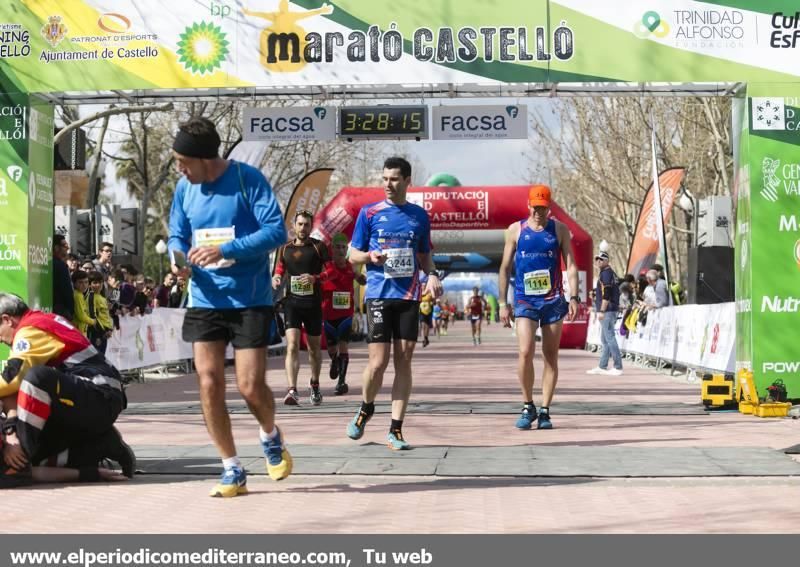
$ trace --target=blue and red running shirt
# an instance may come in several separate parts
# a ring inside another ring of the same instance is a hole
[[[416,204],[408,203],[397,205],[384,201],[363,206],[357,218],[351,242],[352,248],[365,252],[380,250],[388,257],[383,267],[367,263],[367,284],[366,299],[395,299],[418,301],[420,293],[419,272],[417,253],[427,253],[431,252],[430,223],[428,215],[424,209]]]

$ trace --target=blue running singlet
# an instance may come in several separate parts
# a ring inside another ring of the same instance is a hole
[[[527,220],[520,221],[520,231],[515,254],[515,316],[536,319],[543,325],[555,322],[563,318],[567,311],[567,305],[563,296],[561,261],[561,250],[556,230],[556,222],[550,218],[543,230],[535,231],[529,226]]]

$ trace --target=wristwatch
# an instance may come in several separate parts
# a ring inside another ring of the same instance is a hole
[[[570,297],[570,301],[574,300],[579,303],[581,303],[581,299],[580,296],[574,295]]]
[[[6,436],[17,433],[17,418],[10,418],[3,424],[2,431],[3,435]]]

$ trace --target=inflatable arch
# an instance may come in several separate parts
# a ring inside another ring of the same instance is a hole
[[[420,205],[428,212],[431,219],[432,240],[435,252],[486,252],[490,250],[495,254],[503,252],[504,232],[510,224],[527,216],[527,198],[530,185],[520,186],[441,187],[410,187],[407,194],[408,201]],[[570,231],[579,274],[579,295],[582,300],[582,309],[574,322],[565,324],[561,342],[561,348],[583,348],[588,328],[588,288],[593,268],[593,245],[591,237],[577,222],[554,202],[551,207],[551,216],[567,225]],[[384,199],[383,189],[371,187],[344,187],[316,216],[312,236],[327,242],[339,231],[351,236],[358,213],[364,205]]]

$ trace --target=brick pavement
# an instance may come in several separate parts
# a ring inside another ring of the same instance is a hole
[[[278,484],[265,479],[256,460],[255,421],[241,409],[232,379],[229,388],[235,434],[242,454],[253,455],[253,474],[249,477],[250,495],[226,501],[206,497],[216,465],[197,405],[197,385],[192,376],[132,386],[129,391],[131,406],[118,425],[147,466],[160,463],[174,474],[143,474],[131,482],[110,485],[41,487],[5,493],[16,532],[106,533],[110,531],[153,533],[395,533],[641,532],[656,533],[798,532],[800,485],[790,458],[780,450],[798,443],[798,422],[790,419],[763,420],[733,413],[706,414],[699,405],[699,384],[628,366],[623,377],[589,376],[584,371],[596,364],[596,354],[564,350],[561,377],[552,411],[556,430],[520,432],[512,428],[520,400],[515,375],[514,337],[494,324],[485,330],[484,345],[473,347],[462,322],[449,335],[418,352],[415,364],[414,407],[406,420],[405,433],[418,449],[392,461],[394,454],[380,455],[389,415],[378,413],[359,444],[344,438],[344,427],[361,399],[358,386],[343,398],[326,397],[322,408],[278,408],[278,419],[297,455],[298,473]],[[363,457],[378,468],[368,471],[333,467],[337,451]],[[439,456],[463,458],[451,472],[435,468],[419,475],[419,462]],[[519,466],[527,450],[533,456],[524,471],[486,476],[486,462]],[[270,359],[269,382],[281,399],[285,385],[281,359]],[[367,351],[356,345],[351,359],[350,382],[357,386]],[[180,468],[168,463],[183,451],[204,457]],[[702,476],[690,466],[706,467],[715,462],[720,476]],[[550,467],[546,477],[536,463]],[[33,516],[15,510],[38,510]],[[387,401],[386,387],[378,400]],[[384,462],[395,468],[381,471]]]

